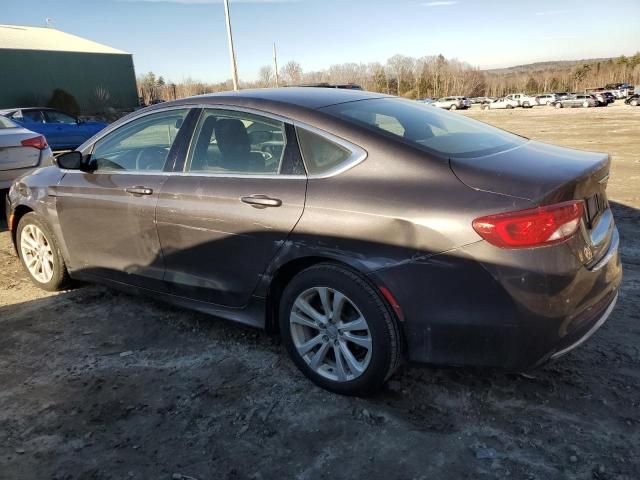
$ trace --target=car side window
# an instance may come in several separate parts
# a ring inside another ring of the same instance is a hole
[[[352,152],[322,136],[309,131],[303,128],[297,128],[297,134],[305,165],[309,174],[321,174],[337,167],[351,156]]]
[[[73,125],[77,124],[77,119],[71,115],[61,112],[53,110],[45,110],[44,112],[45,118],[47,123],[62,124],[73,124]]]
[[[43,123],[44,121],[40,110],[24,110],[20,113],[22,113],[21,117],[25,122],[34,123]]]
[[[168,154],[189,110],[185,108],[164,111],[143,116],[127,123],[106,135],[95,143],[91,158],[96,171],[138,171],[155,172],[163,170]]]
[[[215,109],[204,109],[196,127],[185,166],[187,172],[249,175],[254,174],[279,174],[286,145],[285,123],[249,113]]]

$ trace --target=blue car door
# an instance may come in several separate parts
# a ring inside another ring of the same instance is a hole
[[[44,125],[45,131],[45,136],[53,149],[73,149],[82,144],[87,137],[82,130],[82,126],[74,116],[55,110],[42,110],[45,121]]]

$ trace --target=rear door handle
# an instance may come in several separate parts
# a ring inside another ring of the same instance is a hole
[[[257,208],[278,207],[282,205],[282,201],[279,199],[266,196],[266,195],[259,194],[249,196],[241,197],[241,201],[252,206],[252,207]]]
[[[137,187],[129,187],[125,189],[126,192],[135,195],[149,195],[153,194],[153,189],[145,187],[139,186],[135,186]]]

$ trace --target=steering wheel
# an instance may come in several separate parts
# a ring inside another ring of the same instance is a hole
[[[165,147],[152,146],[140,149],[136,156],[135,165],[136,170],[161,170],[164,166],[169,150]]]

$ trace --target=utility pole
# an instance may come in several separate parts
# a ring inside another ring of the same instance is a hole
[[[229,52],[230,56],[231,62],[232,77],[234,90],[238,90],[238,79],[236,59],[235,54],[233,42],[231,24],[230,17],[228,0],[224,0],[224,4],[227,30]]]
[[[273,59],[274,65],[275,79],[276,87],[279,87],[279,77],[277,59],[276,45],[274,41],[273,46]]]

